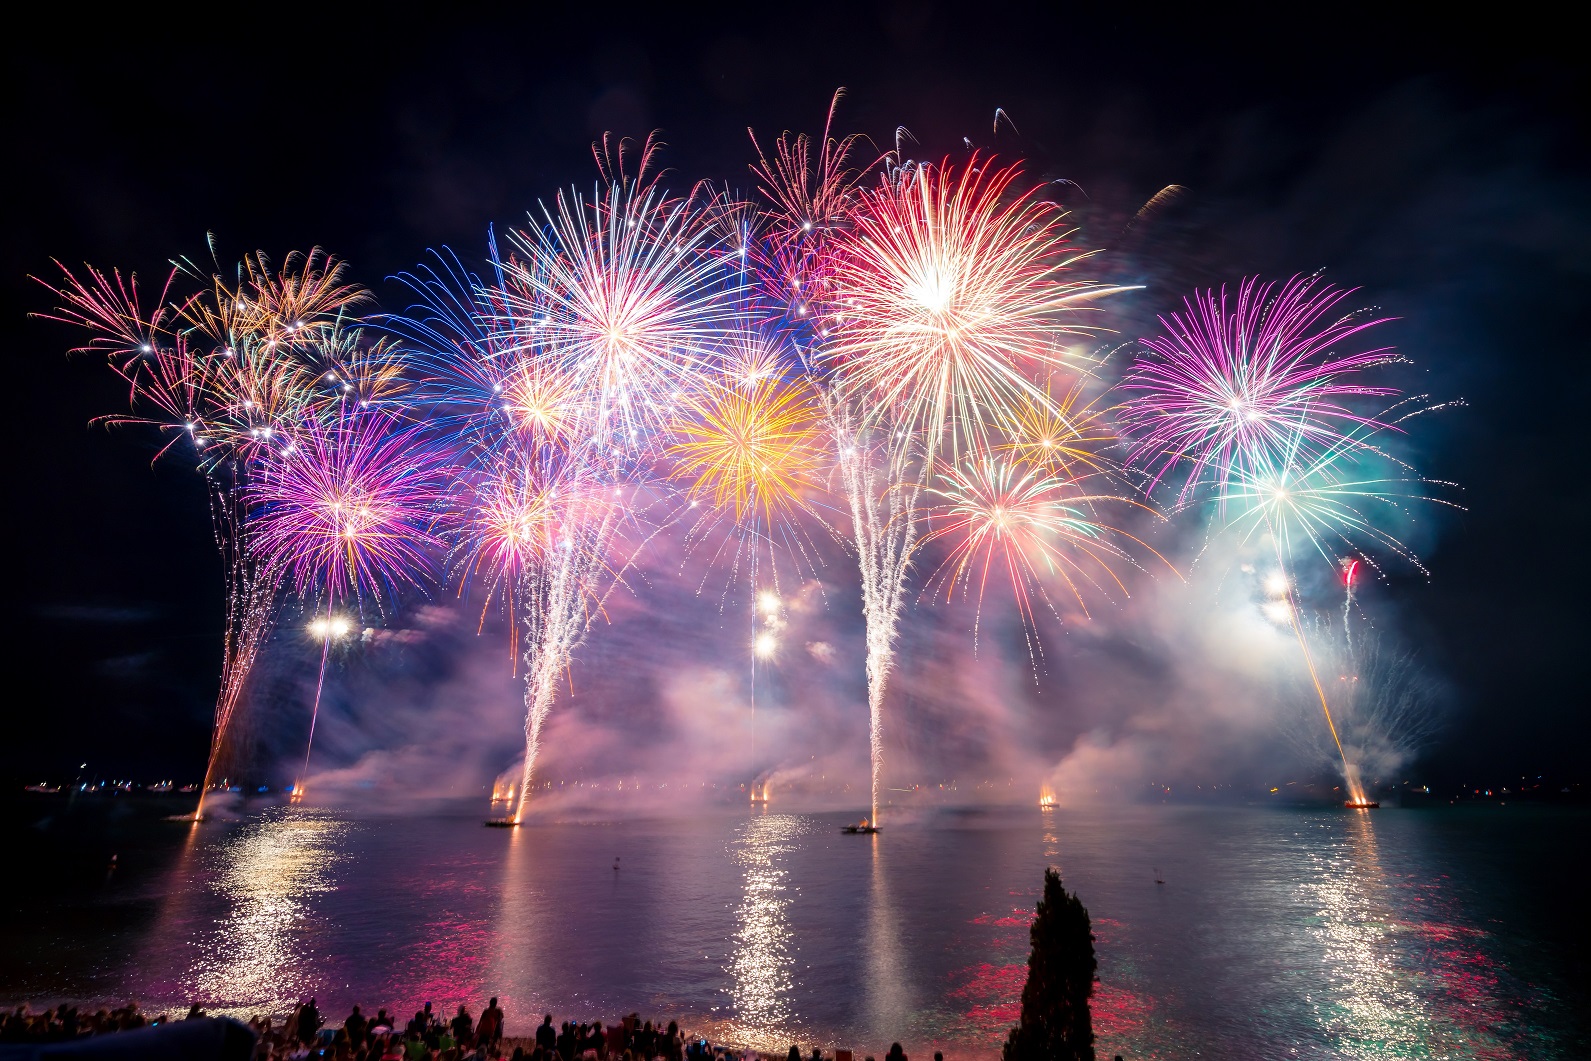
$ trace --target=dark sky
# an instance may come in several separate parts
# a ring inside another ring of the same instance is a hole
[[[1568,31],[1517,11],[1497,21],[1394,22],[1332,6],[1274,7],[1247,17],[1189,4],[1168,15],[1128,15],[1120,5],[1008,9],[992,4],[746,5],[709,15],[692,5],[650,5],[642,15],[591,3],[504,15],[442,7],[336,16],[313,7],[214,9],[181,21],[44,4],[6,42],[7,222],[0,284],[13,408],[7,417],[12,553],[4,754],[7,775],[65,769],[86,758],[110,774],[191,774],[202,757],[218,652],[219,576],[197,479],[178,464],[151,470],[148,439],[87,426],[123,398],[101,365],[61,356],[74,337],[60,326],[25,318],[50,302],[26,274],[48,275],[51,257],[158,273],[169,255],[203,255],[205,232],[216,232],[224,256],[324,245],[397,309],[402,298],[382,281],[440,243],[474,254],[489,222],[509,223],[562,184],[591,182],[590,141],[606,129],[638,136],[660,128],[679,174],[744,182],[750,125],[766,138],[786,128],[816,130],[834,86],[849,88],[841,124],[887,143],[904,124],[929,158],[958,151],[963,137],[1029,156],[1036,173],[1075,180],[1088,195],[1075,202],[1085,241],[1119,250],[1110,269],[1146,285],[1126,319],[1150,320],[1196,285],[1319,269],[1401,318],[1388,335],[1420,370],[1404,383],[1471,403],[1423,427],[1418,458],[1429,475],[1462,481],[1467,509],[1415,532],[1433,580],[1398,573],[1382,593],[1456,700],[1454,721],[1425,762],[1436,777],[1579,771],[1590,729],[1585,694],[1588,493],[1584,485],[1588,262],[1585,67]],[[1137,207],[1169,182],[1189,192],[1129,244],[1119,234]],[[997,106],[1013,117],[1020,138],[991,136]]]

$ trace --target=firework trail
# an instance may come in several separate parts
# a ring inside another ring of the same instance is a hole
[[[243,491],[258,548],[272,559],[303,600],[323,600],[327,617],[316,621],[323,647],[303,770],[294,789],[294,801],[302,800],[331,642],[344,620],[335,615],[339,601],[352,601],[361,614],[368,604],[380,608],[404,587],[422,588],[440,539],[433,531],[449,472],[434,450],[423,444],[424,427],[402,428],[391,416],[345,403],[330,417],[311,413],[283,426],[277,433],[277,450]]]
[[[1372,627],[1344,631],[1323,619],[1310,624],[1318,665],[1326,684],[1331,687],[1341,739],[1359,773],[1386,773],[1399,767],[1437,732],[1438,718],[1434,709],[1438,688],[1413,654],[1390,643]],[[1317,725],[1303,725],[1306,716],[1299,716],[1299,724],[1288,728],[1289,735],[1310,761],[1327,762],[1336,757],[1334,745],[1324,741]],[[1313,706],[1313,690],[1299,700]]]
[[[453,546],[462,588],[473,583],[514,609],[526,635],[526,752],[512,821],[521,821],[534,779],[541,729],[563,677],[607,594],[620,582],[633,557],[622,558],[619,544],[653,502],[649,482],[675,412],[708,361],[719,334],[739,322],[734,270],[725,270],[703,202],[671,198],[645,177],[652,150],[648,144],[636,179],[624,176],[624,159],[598,153],[607,180],[589,200],[572,191],[541,210],[542,225],[508,235],[514,254],[504,261],[492,245],[492,281],[484,282],[452,258],[405,279],[421,302],[399,327],[428,349],[435,423],[462,455],[465,515]]]
[[[1357,315],[1328,316],[1347,293],[1298,277],[1279,288],[1245,280],[1235,307],[1209,290],[1188,301],[1189,314],[1161,318],[1167,334],[1144,342],[1142,355],[1122,386],[1133,393],[1126,418],[1141,434],[1132,456],[1156,484],[1186,466],[1176,497],[1183,509],[1211,502],[1224,532],[1247,542],[1268,541],[1280,568],[1280,609],[1294,632],[1343,768],[1351,805],[1367,803],[1306,635],[1297,598],[1296,565],[1313,554],[1337,571],[1341,554],[1374,567],[1374,556],[1390,554],[1424,571],[1416,556],[1386,525],[1406,518],[1408,503],[1447,503],[1430,488],[1447,485],[1421,479],[1385,451],[1379,437],[1432,407],[1422,397],[1405,399],[1374,415],[1362,415],[1341,402],[1352,395],[1386,399],[1397,391],[1360,382],[1357,373],[1400,360],[1385,347],[1357,353],[1336,350],[1380,321],[1361,322]]]
[[[767,201],[774,251],[761,257],[763,297],[786,304],[785,321],[806,322],[804,359],[828,422],[838,479],[850,511],[850,537],[861,577],[866,630],[872,818],[876,823],[883,764],[883,706],[912,560],[923,531],[922,495],[945,451],[953,462],[968,447],[987,447],[991,428],[1015,420],[1019,406],[1050,401],[1032,378],[1036,371],[1077,370],[1063,341],[1084,333],[1073,313],[1114,289],[1070,278],[1067,270],[1083,256],[1071,250],[1058,206],[1015,190],[1021,168],[972,159],[960,167],[883,159],[873,186],[848,165],[856,140],[835,138],[827,129],[820,140],[784,134],[753,168]]]
[[[231,282],[184,263],[171,271],[152,305],[145,307],[136,277],[85,267],[81,277],[63,266],[59,284],[46,284],[60,301],[51,318],[86,329],[92,338],[76,350],[101,355],[129,387],[129,412],[103,418],[103,423],[149,425],[167,437],[159,455],[188,449],[206,482],[215,537],[223,562],[226,607],[223,660],[208,762],[196,817],[202,817],[204,804],[228,748],[228,735],[254,663],[271,629],[280,568],[276,557],[256,540],[243,495],[287,420],[340,401],[346,392],[322,379],[323,372],[345,372],[349,351],[357,347],[345,332],[345,316],[369,297],[363,289],[344,281],[344,265],[319,251],[289,255],[278,268],[261,253],[244,258]],[[177,289],[197,280],[202,283],[185,295]]]
[[[452,503],[460,513],[451,534],[451,556],[460,594],[479,592],[483,617],[495,603],[507,608],[516,631],[525,635],[525,760],[508,820],[519,821],[532,783],[542,724],[556,697],[559,680],[588,629],[593,598],[604,594],[609,525],[599,518],[594,528],[585,518],[593,513],[580,502],[601,500],[607,450],[594,439],[592,404],[534,344],[518,341],[501,286],[486,284],[449,255],[433,266],[403,278],[420,298],[406,319],[392,324],[414,336],[423,349],[432,409],[429,422],[445,444],[458,453],[461,473]],[[513,652],[516,664],[521,651],[517,638]]]

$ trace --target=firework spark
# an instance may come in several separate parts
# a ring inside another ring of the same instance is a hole
[[[1041,466],[988,457],[968,457],[955,466],[943,465],[930,494],[938,498],[921,545],[944,541],[950,548],[928,584],[940,583],[948,598],[957,588],[975,599],[974,649],[978,640],[984,596],[992,573],[1008,582],[1023,619],[1031,656],[1035,651],[1035,597],[1058,617],[1045,585],[1058,580],[1087,615],[1089,596],[1111,598],[1129,595],[1115,567],[1135,562],[1125,542],[1157,556],[1148,544],[1102,521],[1095,511],[1102,505],[1132,504],[1111,489],[1092,493],[1089,481],[1053,476]],[[1110,486],[1109,480],[1100,476],[1099,485]]]
[[[1229,476],[1250,472],[1278,448],[1296,445],[1328,451],[1349,434],[1361,440],[1387,425],[1352,411],[1344,399],[1395,394],[1393,388],[1368,385],[1358,378],[1361,371],[1401,361],[1388,347],[1345,351],[1386,318],[1342,312],[1339,304],[1352,293],[1320,282],[1317,277],[1295,277],[1279,287],[1245,278],[1232,302],[1225,291],[1206,290],[1185,301],[1186,311],[1160,318],[1166,334],[1143,341],[1144,352],[1121,386],[1133,396],[1128,405],[1128,427],[1138,436],[1128,463],[1144,467],[1156,484],[1180,467],[1187,469],[1176,495],[1185,502],[1208,482],[1219,494]]]
[[[362,289],[342,281],[342,266],[319,252],[289,256],[277,270],[259,253],[243,260],[236,286],[209,278],[199,290],[181,296],[178,283],[203,276],[189,265],[170,273],[153,305],[145,307],[135,277],[86,267],[82,279],[63,267],[63,282],[49,286],[60,302],[54,318],[86,329],[92,338],[80,349],[100,354],[129,385],[129,412],[104,418],[106,422],[149,425],[166,434],[161,453],[188,452],[207,481],[215,539],[225,565],[227,614],[221,677],[206,775],[196,816],[202,817],[204,801],[227,747],[227,735],[254,663],[270,632],[281,569],[279,558],[257,539],[245,495],[263,461],[282,444],[281,426],[343,402],[354,388],[321,386],[323,365],[343,365],[343,376],[359,379],[363,401],[387,386],[367,383],[367,377],[392,383],[394,351],[365,339],[356,322],[343,317],[367,297]]]
[[[910,163],[888,171],[876,187],[862,191],[848,231],[835,239],[829,276],[831,302],[822,309],[830,336],[821,357],[843,367],[848,386],[869,391],[873,403],[889,408],[900,425],[921,434],[930,461],[942,445],[954,452],[983,439],[987,422],[1010,420],[1024,403],[1043,403],[1047,396],[1031,379],[1034,369],[1078,371],[1065,343],[1091,331],[1080,323],[1078,311],[1117,289],[1070,277],[1069,269],[1086,256],[1070,247],[1062,209],[1032,193],[1016,194],[1020,165],[999,166],[973,157],[961,166]]]

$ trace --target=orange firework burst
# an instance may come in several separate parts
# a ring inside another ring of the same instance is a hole
[[[503,389],[503,405],[517,426],[535,438],[568,444],[573,433],[583,424],[590,411],[590,401],[568,374],[543,360],[527,360],[518,366]]]
[[[1013,190],[1020,166],[997,167],[973,157],[964,166],[909,164],[890,171],[877,187],[863,191],[849,232],[835,239],[829,280],[833,297],[823,309],[830,340],[824,351],[825,360],[842,365],[849,381],[895,411],[900,420],[923,432],[930,455],[947,443],[953,451],[982,439],[987,416],[1006,417],[1024,401],[1043,402],[1047,395],[1028,378],[1033,366],[1065,367],[1064,336],[1086,333],[1073,316],[1078,307],[1113,290],[1088,281],[1063,279],[1064,270],[1084,255],[1070,250],[1058,205]]]
[[[531,468],[517,468],[489,478],[477,491],[466,536],[470,553],[463,560],[464,577],[482,576],[493,585],[500,579],[511,584],[531,565],[553,548],[558,524],[555,491],[539,480]]]
[[[688,414],[673,426],[678,440],[668,450],[677,467],[675,477],[690,481],[689,495],[693,501],[706,500],[714,510],[730,513],[738,524],[750,516],[766,528],[786,520],[807,508],[801,492],[816,479],[823,460],[822,413],[803,377],[786,381],[766,362],[753,361],[750,372],[738,364],[689,404]]]
[[[291,252],[276,269],[261,251],[247,256],[239,263],[237,283],[228,285],[218,274],[212,276],[213,290],[184,304],[180,312],[189,323],[218,342],[230,344],[253,341],[274,346],[281,344],[294,345],[315,339],[336,322],[341,315],[370,300],[370,293],[360,285],[345,282],[346,264],[316,247],[306,254]],[[189,263],[184,267],[196,275],[200,271]]]
[[[941,502],[922,544],[942,539],[954,543],[930,581],[943,584],[948,598],[959,585],[966,594],[975,590],[980,619],[982,601],[991,573],[1002,572],[1010,583],[1031,639],[1034,593],[1054,612],[1046,587],[1047,579],[1059,579],[1087,615],[1089,594],[1110,598],[1127,590],[1115,570],[1120,563],[1136,564],[1124,542],[1155,552],[1131,534],[1102,522],[1095,509],[1104,504],[1134,504],[1115,493],[1090,491],[1085,479],[1056,476],[1042,466],[988,457],[968,457],[955,465],[944,464],[931,491]]]
[[[1040,400],[1023,395],[1011,413],[1011,422],[1006,426],[1005,439],[996,449],[1017,461],[1031,465],[1059,478],[1068,479],[1100,473],[1112,476],[1119,471],[1117,465],[1102,454],[1101,449],[1117,443],[1117,436],[1103,412],[1094,402],[1085,400],[1085,380],[1076,380],[1057,398],[1051,383],[1046,383]]]

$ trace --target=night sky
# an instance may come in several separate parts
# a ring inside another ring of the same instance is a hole
[[[223,258],[319,245],[345,258],[391,310],[405,301],[386,278],[442,244],[477,255],[489,223],[512,223],[560,186],[593,180],[589,143],[605,130],[639,137],[659,128],[680,186],[701,176],[748,186],[749,125],[765,140],[786,128],[817,132],[833,88],[847,87],[840,124],[890,147],[897,125],[910,129],[923,159],[959,153],[964,135],[1084,189],[1075,206],[1083,242],[1112,249],[1111,274],[1143,285],[1122,320],[1148,325],[1195,286],[1318,270],[1399,318],[1384,335],[1416,364],[1404,385],[1470,404],[1422,424],[1416,456],[1427,475],[1461,481],[1467,512],[1430,516],[1413,538],[1434,577],[1398,570],[1379,592],[1455,703],[1450,726],[1423,760],[1426,777],[1494,779],[1580,770],[1591,723],[1585,704],[1588,490],[1584,487],[1589,247],[1585,63],[1567,29],[1527,18],[1397,23],[1331,6],[1270,8],[1264,16],[1213,13],[1198,5],[1137,21],[1109,6],[1001,11],[995,4],[745,5],[710,17],[689,5],[652,5],[643,16],[596,4],[504,16],[433,7],[409,14],[373,7],[351,22],[310,7],[214,9],[163,26],[161,18],[44,4],[6,36],[8,212],[2,278],[12,408],[6,418],[11,572],[4,777],[64,774],[89,759],[100,776],[198,777],[219,657],[220,580],[199,480],[179,460],[152,469],[149,437],[88,426],[125,399],[103,365],[62,355],[78,338],[61,325],[26,318],[52,304],[27,274],[49,276],[51,257],[160,275],[171,255],[201,256],[213,231]],[[1188,191],[1145,232],[1120,235],[1139,205],[1171,182]],[[997,106],[1020,132],[992,134]]]

